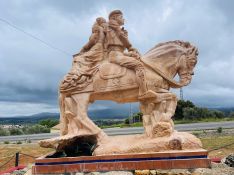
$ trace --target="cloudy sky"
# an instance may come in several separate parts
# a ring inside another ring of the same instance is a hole
[[[159,1],[151,0],[146,1],[138,0],[120,0],[116,1],[106,0],[10,0],[0,0],[0,116],[28,115],[41,112],[58,112],[57,101],[58,83],[70,68],[73,54],[77,53],[83,45],[87,42],[91,32],[91,27],[96,17],[102,16],[107,18],[109,12],[115,9],[119,9],[123,11],[126,22],[125,27],[128,31],[130,40],[133,44],[142,54],[158,43],[176,39],[189,41],[199,48],[199,59],[192,82],[188,87],[183,88],[185,99],[193,101],[197,105],[205,107],[234,107],[234,45],[232,41],[234,41],[234,1],[230,0],[221,1],[219,0],[157,0]],[[113,106],[120,109],[124,107],[113,103],[101,102],[97,102],[89,108],[91,109],[98,109],[109,108]],[[26,34],[32,34],[36,39]]]

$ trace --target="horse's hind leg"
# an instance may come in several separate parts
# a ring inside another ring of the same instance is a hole
[[[97,137],[106,136],[106,134],[96,125],[94,123],[88,116],[87,112],[89,103],[90,93],[81,93],[83,94],[79,94],[73,95],[71,96],[72,100],[71,114],[69,117],[70,119],[73,123],[68,122],[73,126],[73,129],[72,129],[74,132],[74,123],[76,126],[75,133],[73,134],[79,134],[77,135],[84,134],[96,134],[99,136]]]
[[[61,135],[65,135],[68,134],[68,120],[65,114],[65,109],[66,105],[65,104],[65,100],[66,98],[64,94],[60,93],[59,95],[59,99],[60,113],[60,124],[61,126],[60,131]]]

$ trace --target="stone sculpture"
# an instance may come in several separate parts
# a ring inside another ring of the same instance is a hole
[[[192,78],[194,68],[197,62],[198,49],[188,42],[180,41],[171,41],[158,44],[147,52],[146,54],[142,55],[134,48],[128,39],[128,32],[121,26],[124,24],[123,13],[119,10],[115,10],[110,13],[108,21],[101,17],[96,20],[92,28],[92,34],[88,42],[81,50],[78,54],[74,55],[72,67],[68,74],[64,78],[60,85],[59,93],[61,133],[60,137],[40,141],[41,147],[51,147],[61,151],[66,146],[73,143],[77,139],[91,136],[95,137],[97,146],[93,151],[93,155],[117,154],[128,153],[143,153],[170,150],[181,150],[198,149],[202,147],[200,140],[191,134],[178,132],[174,130],[174,124],[171,118],[174,115],[177,103],[176,95],[169,91],[172,88],[180,88],[189,84]],[[140,102],[140,109],[143,114],[143,123],[145,131],[142,135],[119,136],[111,137],[107,136],[103,131],[90,120],[87,113],[88,105],[96,100],[111,100],[119,103],[136,102]],[[179,83],[173,79],[177,74],[179,77]]]

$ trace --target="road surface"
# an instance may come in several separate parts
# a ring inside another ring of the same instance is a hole
[[[212,129],[216,129],[220,127],[225,128],[234,128],[234,121],[230,121],[226,122],[215,122],[201,123],[183,124],[179,124],[175,125],[175,129],[179,131],[188,131],[199,130]],[[27,139],[32,140],[30,141],[36,140],[40,140],[56,137],[60,134],[57,133],[45,133],[41,134],[24,135],[12,136],[1,136],[0,138],[0,142],[8,141],[12,142],[13,141],[23,141]],[[105,132],[109,135],[119,135],[138,134],[143,133],[143,127],[133,127],[131,128],[112,128],[104,129]]]

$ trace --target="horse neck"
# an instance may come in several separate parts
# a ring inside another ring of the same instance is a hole
[[[155,59],[155,64],[153,64],[169,77],[172,78],[174,78],[176,75],[178,71],[179,57],[162,57]]]

